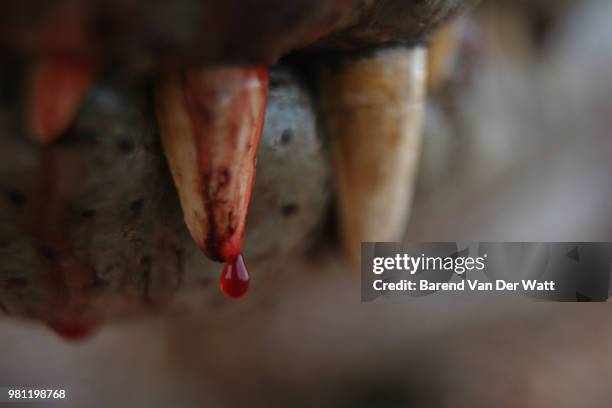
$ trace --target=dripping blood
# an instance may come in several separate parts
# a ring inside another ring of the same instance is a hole
[[[250,278],[245,264],[242,255],[238,255],[235,259],[226,263],[223,269],[220,282],[220,287],[224,295],[230,298],[236,299],[245,295],[248,290],[250,283]]]
[[[52,323],[48,323],[48,326],[57,334],[65,340],[70,341],[81,341],[86,339],[92,335],[95,331],[97,327],[97,324],[93,322],[89,323],[85,322],[54,322]]]
[[[41,318],[46,321],[48,326],[64,339],[74,341],[83,340],[95,331],[98,325],[98,320],[84,316],[82,311],[91,304],[91,294],[88,289],[94,280],[95,272],[84,260],[78,258],[74,249],[74,242],[71,236],[67,216],[70,204],[79,191],[81,168],[81,160],[75,152],[59,148],[43,148],[31,200],[25,216],[24,225],[32,237],[41,247],[40,259],[44,272],[44,282],[51,295],[41,312]]]

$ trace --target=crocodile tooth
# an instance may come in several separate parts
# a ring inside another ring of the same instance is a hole
[[[463,20],[456,20],[446,24],[437,30],[433,35],[428,50],[428,77],[427,86],[429,94],[434,94],[442,88],[449,78],[455,66],[461,37],[465,25]]]
[[[360,263],[360,250],[362,242],[396,241],[402,238],[410,211],[421,141],[421,126],[426,88],[427,50],[421,47],[393,47],[377,50],[361,56],[345,56],[323,63],[319,70],[319,89],[322,114],[331,141],[337,181],[337,204],[339,211],[339,230],[344,249],[353,267],[357,268]]]
[[[51,143],[58,139],[70,126],[76,115],[83,99],[91,87],[97,72],[97,64],[90,61],[80,60],[58,57],[46,57],[39,60],[35,65],[31,74],[28,105],[29,129],[33,137],[41,143]]]
[[[259,66],[253,67],[232,67],[173,70],[164,73],[156,88],[156,104],[163,145],[179,195],[187,227],[198,246],[213,260],[230,262],[241,253],[246,221],[255,173],[256,155],[262,131],[268,92],[268,68]]]

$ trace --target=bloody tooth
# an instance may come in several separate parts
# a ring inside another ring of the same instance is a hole
[[[163,144],[178,191],[187,227],[198,246],[212,259],[218,261],[233,262],[241,253],[247,215],[255,173],[256,154],[262,131],[267,98],[268,69],[261,67],[209,68],[167,72],[157,86],[156,103]]]
[[[66,131],[76,115],[82,100],[90,89],[97,71],[97,65],[90,61],[78,60],[78,61],[60,57],[47,57],[40,60],[33,69],[30,86],[29,103],[29,124],[33,137],[41,143],[52,143]]]
[[[421,138],[420,132],[425,93],[427,53],[425,49],[420,47],[411,48],[396,47],[379,50],[361,57],[347,56],[321,66],[319,80],[322,113],[333,145],[333,157],[336,170],[341,241],[348,257],[354,267],[359,266],[361,241],[398,241],[402,236],[410,210]]]

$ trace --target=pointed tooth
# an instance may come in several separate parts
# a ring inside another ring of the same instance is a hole
[[[166,73],[157,85],[156,100],[158,117],[164,148],[178,191],[187,227],[198,246],[212,259],[218,261],[231,261],[241,252],[247,214],[254,180],[256,155],[262,131],[267,98],[268,71],[266,67],[236,67],[224,68],[191,69]]]
[[[411,48],[395,47],[376,51],[364,57],[349,57],[320,66],[319,81],[322,112],[333,147],[333,155],[337,181],[340,233],[343,246],[352,266],[359,268],[361,242],[372,241],[397,241],[402,237],[410,211],[421,139],[421,125],[425,96],[427,51],[420,47]]]
[[[443,26],[434,33],[428,48],[428,76],[427,85],[428,93],[432,94],[438,91],[443,86],[450,76],[456,60],[461,35],[464,25],[463,20],[455,20]]]
[[[97,72],[97,64],[90,61],[80,60],[72,60],[68,58],[56,57],[45,57],[36,63],[31,76],[28,112],[30,130],[34,138],[42,143],[50,143],[58,139],[69,127],[76,115],[82,101],[88,92],[93,82]]]

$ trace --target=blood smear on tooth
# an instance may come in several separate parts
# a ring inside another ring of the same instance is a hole
[[[232,261],[225,264],[221,277],[220,286],[224,295],[230,298],[236,299],[245,295],[249,288],[250,282],[250,278],[243,259],[242,255],[239,255]]]

